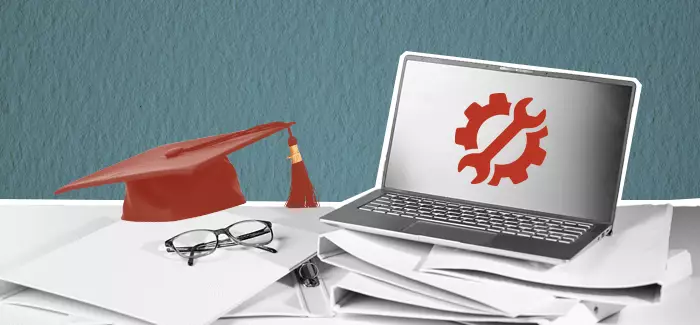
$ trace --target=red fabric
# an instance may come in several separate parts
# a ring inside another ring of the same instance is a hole
[[[291,179],[290,194],[287,202],[286,203],[286,207],[291,208],[300,208],[319,207],[313,186],[309,178],[307,170],[302,159],[302,161],[296,162],[292,161]],[[294,146],[298,145],[297,139],[292,135],[291,130],[289,130],[289,135],[288,144],[291,149]]]
[[[78,189],[122,182],[126,182],[126,193],[124,201],[122,220],[151,222],[174,221],[204,215],[239,205],[246,202],[241,191],[236,171],[228,159],[227,155],[280,131],[290,128],[295,122],[273,122],[233,133],[164,145],[150,150],[68,184],[57,190],[56,194]],[[313,194],[313,189],[304,168],[304,175],[296,176],[297,181],[301,177],[306,179],[303,187],[295,186],[295,173],[293,172],[292,191],[307,193],[309,186]],[[292,203],[289,207],[317,206],[314,194],[313,205]]]
[[[304,161],[292,164],[291,179],[292,179],[290,193],[288,200],[286,203],[286,207],[291,208],[304,208],[317,207],[319,206],[312,183],[309,178],[308,173],[304,164],[303,162]]]
[[[245,203],[246,199],[241,191],[236,171],[228,159],[224,156],[202,166],[190,175],[170,175],[127,182],[124,202],[122,219],[129,221],[147,221],[152,222],[175,221],[204,215],[236,206]]]

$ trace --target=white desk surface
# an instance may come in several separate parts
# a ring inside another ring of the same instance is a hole
[[[696,273],[691,277],[664,290],[662,302],[656,305],[640,307],[627,307],[617,314],[601,322],[603,324],[637,325],[656,324],[700,325],[700,314],[696,309],[700,307],[700,276]],[[68,201],[46,200],[0,200],[0,218],[11,215],[23,215],[28,218],[37,213],[55,215],[56,217],[69,216],[87,205],[92,207],[88,210],[99,211],[101,215],[119,218],[121,214],[121,201]],[[670,249],[687,249],[694,258],[693,269],[700,270],[700,227],[700,200],[677,200],[675,201],[628,201],[623,204],[648,203],[671,203],[675,205],[671,234]],[[250,202],[245,205],[230,209],[235,213],[282,223],[290,223],[318,233],[334,229],[319,222],[318,218],[332,209],[337,203],[324,204],[318,209],[286,209],[280,202]],[[370,324],[448,324],[444,322],[434,322],[368,317],[338,318],[330,319],[262,317],[258,318],[221,320],[214,325],[226,325],[249,324],[255,325],[290,324],[310,325],[316,324],[361,325]],[[45,325],[57,324],[92,325],[88,323],[67,323],[65,317],[57,317],[54,313],[22,307],[0,304],[0,324]]]

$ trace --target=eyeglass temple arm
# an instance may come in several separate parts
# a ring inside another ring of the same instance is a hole
[[[183,252],[190,252],[190,255],[193,255],[197,251],[203,251],[211,248],[206,247],[214,243],[212,242],[208,243],[197,245],[193,248],[191,247],[184,247],[178,248]],[[276,249],[263,245],[257,245],[252,247],[272,253],[277,253]],[[229,240],[225,243],[220,243],[217,247],[221,248],[222,247],[228,247],[237,246],[238,244]],[[174,252],[174,250],[170,248],[166,248],[168,252]],[[193,259],[191,257],[188,261]]]
[[[240,240],[245,240],[263,235],[268,233],[271,231],[270,228],[267,228],[245,234],[242,235],[237,237]]]
[[[215,243],[215,241],[210,241],[210,242],[199,244],[194,247],[182,247],[178,249],[181,251],[188,252],[192,252],[197,251],[197,249],[203,250],[208,249],[209,246]],[[240,240],[245,240],[263,235],[270,232],[269,228],[260,230],[236,237]],[[239,245],[229,239],[224,240],[219,242],[218,247],[229,247]],[[168,247],[167,250],[169,252],[175,252],[172,248]],[[267,248],[275,252],[277,251],[273,249],[265,246],[262,246]]]
[[[188,260],[188,264],[189,266],[193,266],[194,260],[194,254],[196,250],[199,245],[196,245],[190,252],[190,258]]]

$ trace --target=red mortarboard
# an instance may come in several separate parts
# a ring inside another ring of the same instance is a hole
[[[237,132],[159,146],[75,181],[58,189],[56,194],[78,189],[122,182],[126,182],[126,193],[123,206],[122,220],[155,222],[180,220],[199,216],[222,210],[242,204],[246,201],[241,191],[236,171],[228,159],[228,155],[251,144],[285,129],[289,132],[290,159],[292,160],[292,182],[287,207],[294,208],[318,206],[314,192],[297,146],[297,141],[292,135],[290,127],[295,122],[272,122]]]

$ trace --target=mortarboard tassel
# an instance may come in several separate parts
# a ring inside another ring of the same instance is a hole
[[[318,207],[319,205],[311,182],[306,168],[302,159],[297,143],[297,139],[293,136],[290,128],[288,128],[289,135],[288,144],[290,148],[290,155],[287,159],[291,159],[292,166],[291,167],[291,183],[290,194],[287,202],[286,203],[286,207],[291,208],[299,208]]]

